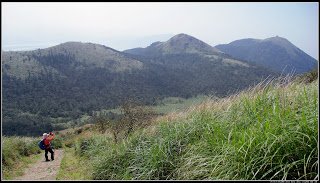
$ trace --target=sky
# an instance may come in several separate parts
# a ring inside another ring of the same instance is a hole
[[[1,30],[3,50],[22,50],[42,48],[55,45],[69,41],[89,42],[102,44],[120,51],[136,47],[145,47],[156,41],[165,41],[176,34],[183,33],[193,36],[213,46],[220,44],[226,44],[239,39],[250,38],[263,39],[276,36],[284,37],[311,56],[319,60],[319,3],[285,2],[279,3],[275,2],[263,3],[210,2],[192,3],[188,2],[182,3],[178,2],[174,3],[155,2],[117,3],[104,2],[88,3],[70,3],[37,2],[31,3],[15,2],[2,2],[2,21]]]

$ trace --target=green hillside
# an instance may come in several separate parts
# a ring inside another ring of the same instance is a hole
[[[199,97],[191,101],[182,101],[178,98],[168,98],[163,101],[166,105],[182,104],[184,110],[179,110],[175,113],[170,113],[151,121],[147,127],[135,131],[125,138],[115,143],[109,129],[104,133],[99,132],[97,125],[86,125],[82,127],[60,131],[56,133],[58,137],[53,141],[55,148],[63,147],[65,152],[57,178],[59,180],[160,180],[258,180],[313,180],[318,178],[318,112],[319,100],[318,79],[310,83],[310,80],[295,79],[291,82],[287,77],[260,84],[248,90],[229,97],[218,99]],[[38,138],[12,137],[3,137],[2,142],[2,168],[4,179],[13,179],[21,174],[27,165],[40,158],[40,151],[37,146]],[[194,103],[187,109],[183,106],[187,103]],[[307,79],[312,79],[311,75],[307,75]]]
[[[318,178],[318,80],[308,84],[297,80],[289,82],[288,77],[259,85],[244,92],[225,98],[215,100],[211,99],[195,106],[191,106],[189,111],[169,114],[154,121],[149,127],[135,131],[131,136],[115,144],[110,133],[99,134],[93,128],[79,129],[66,133],[65,147],[68,151],[72,161],[66,158],[62,161],[64,165],[60,171],[58,178],[63,179],[71,178],[75,179],[112,180],[126,179],[143,180],[147,179],[158,180],[170,179],[177,180],[195,180],[199,179],[220,180],[310,180]],[[87,167],[73,168],[80,162]],[[79,175],[79,171],[87,173]]]
[[[41,134],[41,130],[51,131],[64,129],[75,124],[77,120],[83,116],[92,116],[94,111],[117,108],[129,98],[134,98],[145,105],[153,105],[157,101],[169,97],[190,98],[200,95],[227,96],[253,85],[270,76],[275,76],[276,74],[264,68],[233,59],[217,52],[215,48],[193,37],[185,35],[178,35],[161,45],[160,55],[154,58],[147,58],[143,56],[128,54],[99,44],[75,42],[68,42],[52,47],[30,51],[4,51],[2,60],[3,118],[3,131],[4,135],[36,136]]]

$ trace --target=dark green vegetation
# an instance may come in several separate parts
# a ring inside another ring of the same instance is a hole
[[[271,69],[277,72],[282,72],[285,74],[294,72],[298,74],[302,73],[307,72],[316,67],[318,67],[318,61],[313,58],[305,53],[286,39],[277,36],[262,40],[256,39],[243,39],[232,42],[228,44],[217,45],[216,48],[238,59],[245,60]]]
[[[214,48],[188,35],[180,34],[159,45],[155,55],[133,55],[128,53],[120,52],[98,44],[70,42],[45,49],[22,52],[3,52],[2,65],[2,92],[3,96],[2,107],[3,118],[2,123],[3,135],[40,135],[45,131],[57,130],[69,127],[76,123],[78,119],[84,115],[92,116],[94,111],[116,108],[129,98],[134,98],[146,105],[154,105],[160,100],[167,97],[175,97],[190,98],[202,94],[213,95],[219,97],[227,96],[257,83],[270,75],[277,75],[267,69],[251,64],[233,59]]]
[[[73,134],[73,146],[68,146],[74,148],[76,157],[90,164],[91,175],[85,179],[104,180],[132,179],[136,180],[155,179],[192,180],[197,179],[226,180],[313,180],[318,178],[318,84],[318,79],[308,84],[297,80],[291,81],[285,78],[259,84],[249,90],[230,97],[217,100],[209,100],[197,106],[191,106],[190,110],[181,114],[173,114],[160,118],[158,122],[153,124],[148,128],[137,130],[126,139],[116,143],[106,134],[93,133],[89,135],[83,131],[77,136]]]

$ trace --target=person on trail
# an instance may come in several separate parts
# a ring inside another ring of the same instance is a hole
[[[54,158],[54,154],[53,150],[51,146],[51,142],[54,138],[55,137],[54,133],[50,132],[49,134],[45,133],[43,135],[44,142],[45,148],[45,155],[46,161],[51,161],[48,158],[48,152],[52,153],[51,154],[51,159],[53,162]]]

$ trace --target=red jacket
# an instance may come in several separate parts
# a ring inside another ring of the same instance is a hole
[[[53,140],[55,136],[52,132],[52,134],[48,136],[48,137],[44,139],[44,144],[47,150],[49,147],[50,147],[52,139]]]

